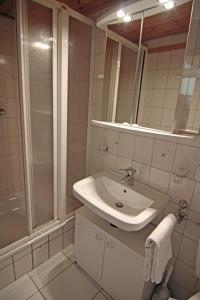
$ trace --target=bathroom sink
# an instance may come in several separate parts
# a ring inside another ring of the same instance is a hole
[[[112,224],[126,231],[137,231],[141,229],[151,222],[166,206],[169,200],[169,196],[150,187],[139,182],[135,181],[134,186],[127,186],[122,181],[122,175],[114,171],[105,171],[76,182],[73,186],[73,190],[75,197],[79,199],[84,204],[94,212]]]

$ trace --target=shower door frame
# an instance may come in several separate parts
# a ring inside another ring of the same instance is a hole
[[[28,32],[27,27],[27,0],[19,0],[18,22],[19,38],[20,36],[19,45],[19,50],[20,64],[19,66],[21,75],[20,78],[21,95],[22,99],[23,121],[24,144],[25,168],[26,196],[27,209],[28,231],[29,235],[33,233],[42,227],[55,221],[59,218],[63,219],[63,215],[60,217],[58,210],[58,175],[59,171],[58,158],[59,147],[58,142],[58,127],[62,128],[61,124],[57,124],[60,119],[58,108],[58,102],[63,102],[61,93],[58,99],[58,74],[60,70],[57,69],[58,65],[58,58],[57,51],[58,45],[61,41],[59,40],[57,35],[58,31],[58,16],[62,15],[63,12],[59,15],[60,6],[57,2],[46,0],[31,0],[37,3],[52,10],[52,24],[53,46],[52,65],[53,95],[53,219],[46,224],[39,227],[34,228],[35,208],[35,202],[34,192],[32,188],[33,178],[33,172],[31,164],[32,158],[31,124],[30,109],[30,97],[29,74],[29,61],[27,43]],[[68,68],[68,64],[64,67]],[[61,112],[64,112],[64,108]],[[62,162],[64,166],[64,161],[62,161]]]
[[[69,35],[69,17],[72,17],[90,26],[92,30],[91,39],[90,79],[89,80],[89,102],[88,121],[90,123],[93,80],[96,30],[95,22],[70,8],[64,3],[53,0],[31,0],[37,3],[52,9],[53,16],[52,20],[53,24],[52,30],[54,37],[53,59],[53,99],[54,135],[53,140],[54,154],[54,218],[49,222],[37,228],[33,228],[33,194],[31,185],[32,175],[30,163],[31,152],[30,119],[30,111],[27,102],[30,101],[27,53],[26,44],[26,34],[27,28],[25,8],[26,0],[17,0],[18,5],[16,6],[17,20],[17,41],[18,45],[17,49],[18,55],[19,88],[21,101],[21,115],[24,161],[26,205],[28,229],[28,235],[8,245],[0,250],[0,260],[10,252],[14,252],[25,244],[40,236],[44,236],[68,220],[74,219],[74,213],[66,215],[66,196],[67,174],[67,118],[68,96],[68,61],[69,57],[68,53]],[[87,153],[86,154],[86,175],[88,174]],[[88,135],[90,130],[88,125]]]

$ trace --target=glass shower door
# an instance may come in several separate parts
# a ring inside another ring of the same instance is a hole
[[[20,115],[21,100],[19,96],[18,89],[19,84],[18,77],[17,50],[16,25],[15,5],[14,1],[4,1],[4,5],[5,9],[10,11],[8,15],[0,15],[0,41],[5,41],[0,43],[0,249],[20,239],[28,234],[27,225],[27,216],[25,198],[24,169],[23,160],[21,124],[21,113]],[[0,6],[1,12],[3,13],[3,7]]]
[[[54,216],[54,130],[54,122],[53,118],[54,102],[53,95],[54,91],[53,70],[53,53],[54,49],[53,36],[53,10],[34,1],[27,0],[27,38],[28,56],[29,78],[29,95],[30,133],[29,147],[31,152],[30,159],[30,163],[32,187],[33,227],[40,226],[52,220]]]

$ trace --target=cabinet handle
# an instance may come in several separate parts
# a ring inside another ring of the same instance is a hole
[[[115,248],[115,246],[112,241],[107,241],[106,244],[107,248],[111,249]]]
[[[103,239],[102,235],[100,234],[96,234],[95,238],[96,238],[97,241],[102,241]]]

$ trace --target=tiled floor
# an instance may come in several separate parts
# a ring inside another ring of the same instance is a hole
[[[74,262],[73,245],[71,245],[32,271],[0,291],[0,300],[27,300],[25,299],[34,300],[106,300],[111,299],[82,269]]]

